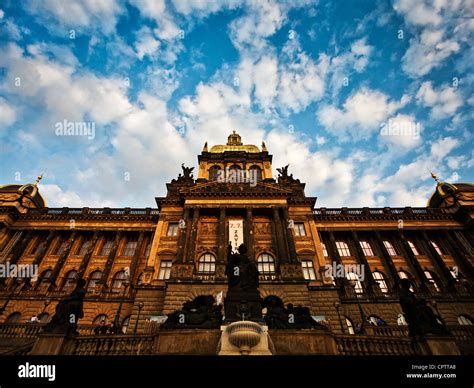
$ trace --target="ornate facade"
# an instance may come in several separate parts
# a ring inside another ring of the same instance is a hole
[[[278,353],[352,354],[347,343],[362,325],[380,336],[396,336],[403,342],[406,330],[397,290],[400,278],[409,278],[415,294],[426,297],[439,320],[450,329],[461,353],[471,353],[474,315],[473,287],[474,228],[474,186],[470,184],[451,184],[438,181],[433,195],[425,208],[332,208],[316,207],[316,198],[305,196],[305,185],[291,174],[288,165],[279,169],[276,179],[272,172],[272,157],[265,146],[244,145],[235,130],[225,145],[203,146],[195,178],[193,168],[182,166],[182,173],[167,185],[167,196],[156,198],[157,208],[48,208],[38,189],[38,183],[27,185],[8,185],[0,187],[0,263],[11,266],[31,265],[37,271],[38,277],[0,277],[0,336],[12,333],[2,342],[5,352],[22,326],[35,315],[43,323],[54,313],[57,302],[72,291],[78,279],[86,280],[85,314],[79,323],[80,332],[90,330],[103,321],[115,323],[123,333],[145,335],[155,320],[180,308],[186,302],[200,295],[225,295],[227,284],[225,269],[229,241],[235,248],[242,242],[248,247],[249,257],[256,262],[260,275],[259,291],[262,297],[275,296],[286,304],[307,306],[314,317],[327,325],[338,346],[326,352],[320,332],[313,348],[297,345],[293,352],[283,332],[270,333]],[[217,337],[212,333],[193,333],[195,341],[207,341],[211,350]],[[153,352],[166,353],[164,347]]]

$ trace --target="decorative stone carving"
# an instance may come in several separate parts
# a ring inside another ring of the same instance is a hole
[[[173,263],[171,271],[171,278],[174,279],[190,279],[193,277],[194,269],[194,264],[177,263]]]
[[[304,279],[302,271],[301,266],[300,264],[281,264],[280,267],[281,278],[284,279],[295,279],[300,280]]]

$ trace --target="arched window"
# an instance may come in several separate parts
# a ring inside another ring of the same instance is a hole
[[[357,294],[360,294],[364,292],[364,290],[362,284],[359,279],[359,276],[356,274],[352,272],[348,272],[350,273],[347,273],[346,278],[352,283],[350,284],[354,284],[354,289]]]
[[[117,272],[114,276],[112,284],[111,291],[115,293],[121,292],[122,286],[126,284],[128,280],[128,279],[127,275],[125,271],[122,270]]]
[[[258,256],[257,261],[257,267],[260,274],[260,278],[263,280],[274,280],[276,277],[275,263],[274,259],[270,254],[266,253],[263,253]]]
[[[389,290],[386,282],[383,273],[382,273],[378,271],[374,271],[372,274],[374,279],[377,283],[382,293],[388,293]]]
[[[429,283],[433,285],[433,286],[437,292],[440,292],[440,289],[438,284],[435,279],[435,276],[431,271],[425,270],[424,273],[426,277],[427,278]]]
[[[457,319],[459,324],[462,325],[472,325],[473,323],[471,318],[466,315],[462,314],[463,315],[459,315]]]
[[[406,326],[407,324],[405,317],[403,313],[399,313],[401,314],[398,314],[397,319],[397,325],[402,326]]]
[[[63,292],[67,292],[67,293],[71,292],[74,288],[76,282],[77,272],[76,270],[70,270],[65,276],[63,281],[62,288],[61,288]]]
[[[106,324],[108,323],[108,316],[105,314],[100,314],[96,316],[93,321],[93,324],[98,325],[103,322]]]
[[[39,323],[48,323],[51,317],[50,314],[46,313],[41,313],[38,317]]]
[[[7,318],[5,322],[6,323],[12,324],[16,323],[20,323],[20,321],[22,314],[19,312],[13,312],[15,313],[11,313]]]
[[[102,271],[98,270],[95,270],[97,271],[93,271],[89,276],[89,279],[87,288],[87,292],[94,292],[94,291],[102,276]]]
[[[37,287],[45,283],[50,279],[52,274],[52,270],[50,269],[46,269],[48,270],[43,271],[39,277],[37,281],[37,283],[36,287]]]
[[[208,170],[209,172],[209,180],[212,181],[216,181],[220,178],[224,178],[221,175],[221,168],[218,166],[214,165]]]
[[[251,166],[249,170],[251,180],[255,182],[255,181],[260,182],[262,179],[262,171],[260,167],[258,166]]]
[[[345,317],[345,321],[348,331],[349,334],[354,335],[355,333],[354,327],[353,323],[351,319],[347,317]]]
[[[126,317],[125,317],[122,322],[121,327],[121,332],[124,334],[126,334],[128,330],[130,323],[131,315],[130,315]]]
[[[214,274],[215,272],[215,264],[216,260],[214,255],[210,253],[205,253],[200,257],[198,265],[198,273],[203,275],[207,275]]]
[[[411,284],[413,284],[412,277],[408,272],[401,270],[398,273],[400,279],[406,279],[410,281],[410,285]],[[414,292],[414,290],[413,285],[410,286],[410,291]]]
[[[384,320],[379,317],[375,315],[371,315],[368,317],[368,321],[375,326],[382,326],[386,324],[386,323]]]
[[[226,178],[228,178],[226,180],[231,183],[235,183],[240,182],[241,176],[241,169],[238,165],[234,164],[235,165],[230,166],[228,170],[228,174]]]

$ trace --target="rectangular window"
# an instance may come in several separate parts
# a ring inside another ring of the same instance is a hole
[[[178,223],[169,223],[168,226],[167,232],[167,236],[173,237],[178,235]]]
[[[76,253],[76,255],[83,256],[85,256],[91,245],[92,241],[89,239],[84,239],[82,243]]]
[[[436,251],[439,255],[443,255],[443,253],[439,247],[434,241],[430,241],[431,244]]]
[[[57,245],[56,246],[51,253],[53,255],[62,255],[64,252],[67,246],[68,242],[66,238],[61,238]]]
[[[365,256],[374,256],[372,249],[369,243],[370,242],[364,241],[360,241],[360,244],[362,249]]]
[[[294,227],[295,235],[298,236],[306,236],[306,232],[305,230],[304,223],[302,222],[296,222],[298,223],[294,223]]]
[[[312,260],[302,260],[302,267],[303,275],[306,280],[314,280],[317,278],[316,277]]]
[[[110,239],[107,239],[102,246],[100,253],[101,256],[108,256],[110,253],[114,245],[114,241]]]
[[[351,256],[351,254],[348,246],[346,242],[342,241],[336,241],[336,245],[338,252],[341,257],[346,257]]]
[[[384,240],[383,243],[386,249],[390,256],[396,256],[397,254],[396,250],[395,249],[391,243],[390,241]]]
[[[329,257],[326,245],[325,243],[321,242],[323,253],[324,257]]]
[[[419,251],[418,250],[412,241],[408,241],[408,243],[414,255],[420,255]]]
[[[138,244],[137,240],[129,240],[127,241],[122,254],[124,256],[132,256],[134,255],[137,248],[137,244]]]
[[[172,261],[170,260],[164,260],[160,262],[160,267],[158,279],[163,280],[169,279],[171,274]]]
[[[28,253],[33,255],[37,253],[39,248],[40,248],[42,242],[44,241],[42,237],[41,236],[37,236],[35,240],[34,240],[32,245],[31,248]]]

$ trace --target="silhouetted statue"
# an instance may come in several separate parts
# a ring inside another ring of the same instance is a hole
[[[193,178],[192,172],[194,169],[194,167],[185,167],[183,162],[181,166],[182,167],[183,173],[183,177],[186,178]]]
[[[436,316],[425,300],[420,298],[416,298],[415,294],[410,290],[411,284],[408,279],[400,279],[400,302],[409,330],[409,335],[413,337],[418,337],[427,334],[448,335],[449,333],[446,327],[438,321]]]
[[[261,301],[259,290],[259,272],[254,262],[248,258],[246,245],[242,244],[240,245],[236,254],[232,253],[232,246],[230,242],[228,248],[226,274],[228,278],[228,291],[225,300],[225,317],[227,322],[233,322],[239,320],[249,320],[262,321],[261,308]]]
[[[85,291],[84,287],[87,282],[83,279],[79,279],[75,288],[68,297],[59,302],[56,307],[54,315],[49,323],[45,325],[44,332],[50,333],[63,334],[69,336],[74,335],[78,335],[77,328],[78,320],[84,317],[83,306],[83,300],[85,296]]]
[[[228,278],[228,282],[229,290],[236,288],[245,291],[257,290],[259,286],[259,273],[254,263],[250,261],[247,255],[247,249],[245,245],[241,244],[238,249],[238,254],[232,254],[232,248],[229,242],[228,253],[228,261],[226,270],[226,274]]]
[[[200,295],[193,300],[185,302],[181,310],[177,310],[167,315],[168,317],[166,321],[159,327],[164,330],[169,329],[192,328],[200,328],[204,329],[219,328],[222,322],[222,306],[218,305],[214,305],[215,300],[212,295]]]

